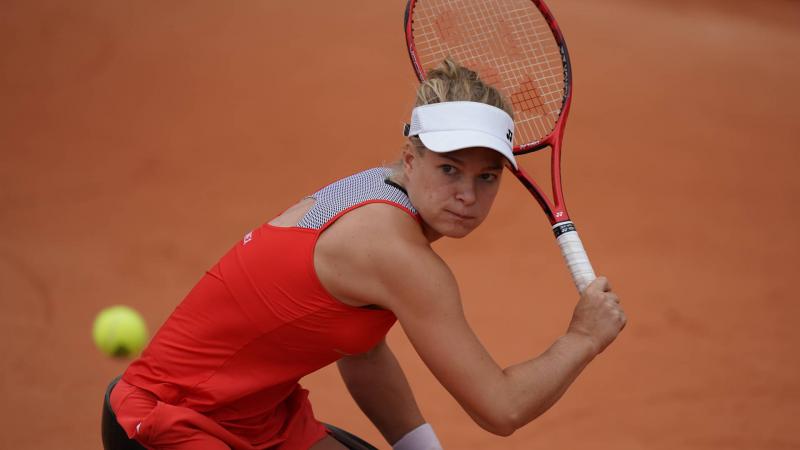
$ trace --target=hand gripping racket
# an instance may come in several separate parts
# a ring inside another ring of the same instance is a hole
[[[561,144],[572,96],[571,66],[564,38],[551,12],[541,0],[409,0],[405,14],[405,29],[407,45],[413,67],[421,82],[425,79],[428,70],[437,66],[447,57],[477,72],[482,80],[498,89],[512,104],[515,118],[514,153],[520,155],[551,147],[552,203],[534,180],[523,170],[506,165],[538,201],[549,220],[574,281],[580,293],[596,277],[574,225],[570,219],[565,205],[560,172]]]

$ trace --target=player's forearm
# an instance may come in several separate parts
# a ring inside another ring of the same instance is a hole
[[[596,349],[590,340],[581,336],[568,334],[558,339],[549,349],[536,358],[507,368],[504,371],[508,384],[507,396],[511,410],[510,415],[515,429],[525,425],[549,409],[564,393],[590,361],[596,356]]]
[[[389,443],[393,444],[407,433],[425,422],[415,400],[407,380],[399,364],[390,349],[383,343],[378,348],[364,355],[345,358],[339,361],[338,366],[343,379],[351,395],[362,410],[375,425]]]

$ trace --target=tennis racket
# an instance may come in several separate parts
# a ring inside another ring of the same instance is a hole
[[[520,155],[551,147],[550,164],[553,199],[552,203],[531,176],[522,169],[509,168],[536,199],[548,218],[576,286],[581,293],[596,276],[565,205],[560,172],[562,138],[572,98],[572,77],[569,56],[563,36],[553,15],[542,0],[409,0],[405,13],[406,42],[413,67],[420,81],[424,80],[428,70],[437,66],[447,57],[477,72],[482,80],[498,89],[512,104],[515,118],[514,153]]]

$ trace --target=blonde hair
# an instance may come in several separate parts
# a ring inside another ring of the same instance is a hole
[[[415,106],[419,106],[436,103],[454,101],[470,101],[484,103],[504,110],[513,117],[512,109],[497,89],[483,82],[479,77],[477,73],[461,65],[447,57],[439,66],[429,71],[425,80],[421,84],[417,91]]]
[[[420,85],[416,94],[415,107],[430,104],[455,101],[470,101],[484,103],[502,109],[514,118],[511,106],[497,89],[481,80],[476,72],[461,65],[448,57],[437,67],[429,71],[426,78]],[[392,170],[390,177],[395,181],[402,182],[402,161],[396,161],[385,166]],[[423,155],[428,151],[418,136],[412,136],[407,139],[409,144],[419,155]]]
[[[439,66],[429,71],[426,78],[418,88],[416,96],[415,106],[419,106],[443,102],[460,101],[469,101],[478,102],[494,106],[503,110],[513,117],[513,112],[510,105],[496,88],[483,82],[475,71],[461,65],[450,58],[446,58]],[[425,149],[418,137],[414,136],[409,138],[414,147],[419,150]]]

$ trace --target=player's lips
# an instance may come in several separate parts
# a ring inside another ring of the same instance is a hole
[[[459,214],[450,210],[444,210],[448,213],[449,213],[457,218],[461,220],[470,220],[474,218],[475,217],[471,216]]]

